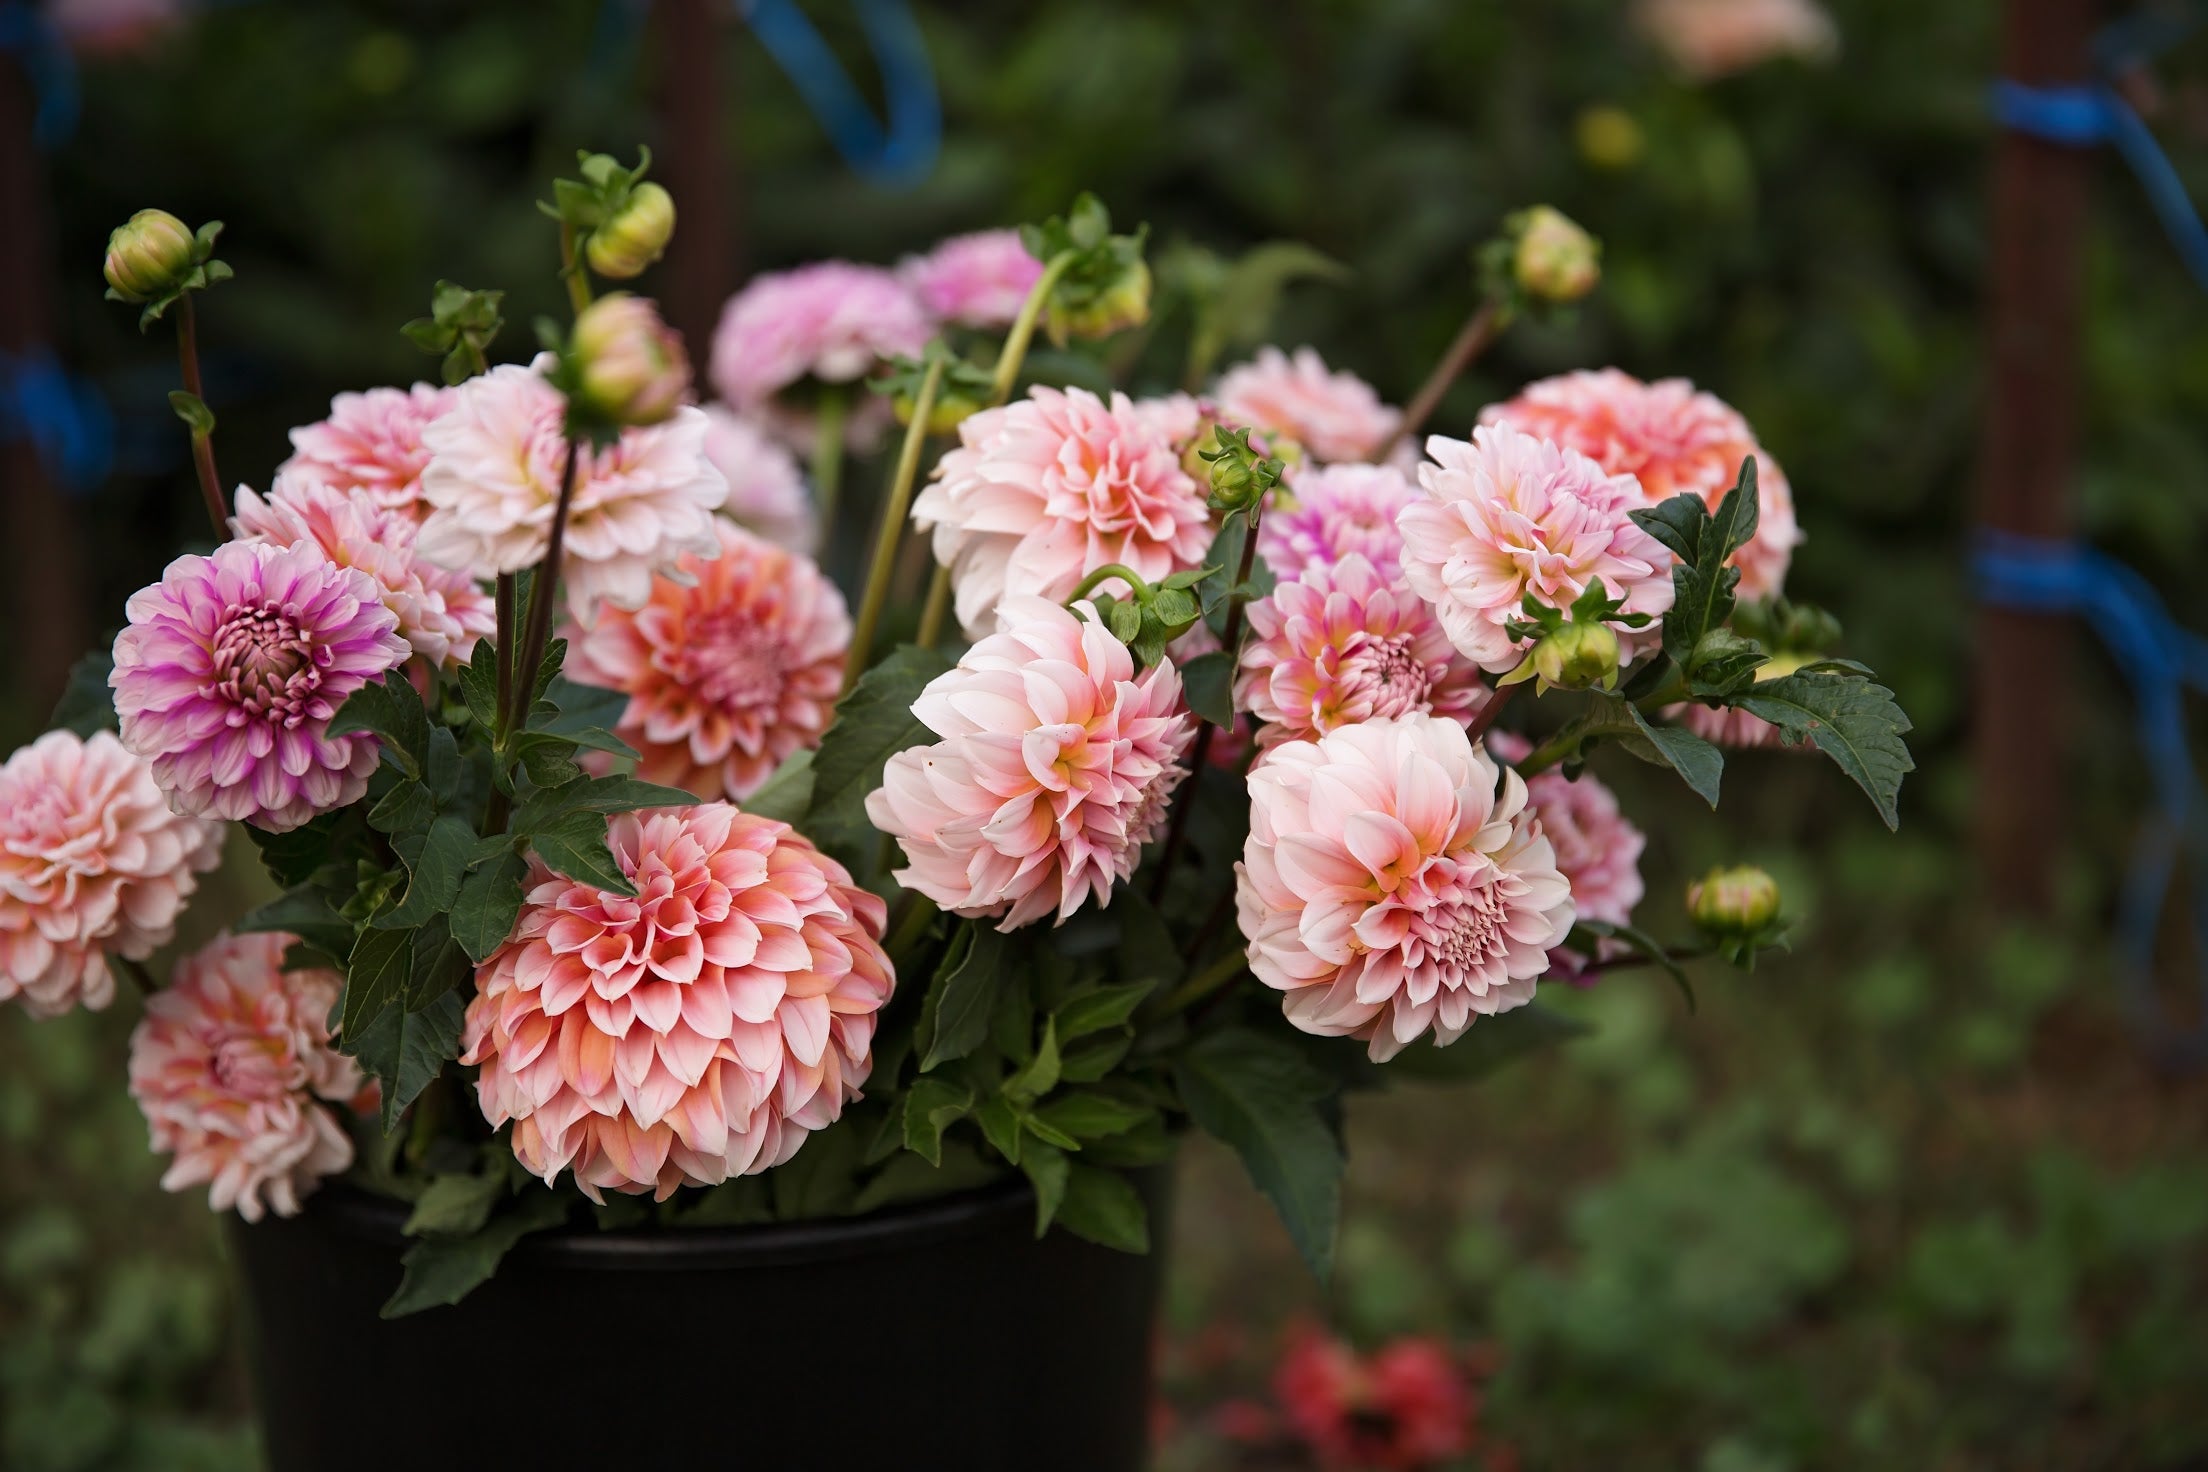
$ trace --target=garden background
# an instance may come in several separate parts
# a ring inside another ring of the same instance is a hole
[[[2048,641],[2052,721],[2067,749],[2053,904],[2021,920],[1973,874],[1968,530],[1983,375],[1993,0],[1830,0],[1839,51],[1691,82],[1608,0],[964,1],[915,7],[944,110],[941,152],[917,181],[891,188],[856,174],[731,7],[714,12],[727,278],[829,254],[887,263],[950,232],[1041,217],[1086,187],[1150,230],[1154,258],[1297,238],[1350,269],[1284,292],[1272,338],[1314,345],[1400,403],[1443,347],[1473,295],[1469,250],[1519,204],[1553,202],[1605,239],[1604,288],[1571,322],[1516,329],[1446,401],[1433,427],[1452,434],[1524,380],[1581,365],[1690,377],[1741,408],[1791,476],[1807,530],[1789,590],[1834,610],[1916,720],[1898,838],[1826,769],[1774,752],[1733,762],[1721,817],[1632,763],[1602,765],[1652,835],[1643,919],[1673,922],[1685,878],[1722,857],[1769,866],[1802,922],[1793,958],[1700,980],[1697,1014],[1665,983],[1626,974],[1562,999],[1593,1034],[1471,1086],[1397,1093],[1356,1113],[1342,1267],[1330,1290],[1313,1283],[1230,1158],[1200,1146],[1186,1160],[1168,1317],[1164,1465],[1233,1466],[1215,1408],[1264,1394],[1284,1325],[1319,1318],[1366,1345],[1408,1332],[1443,1334],[1483,1368],[1478,1467],[2180,1468],[2208,1463],[2208,1081],[2155,1066],[2117,1008],[2112,915],[2130,842],[2151,806],[2124,685],[2088,634]],[[202,305],[208,384],[228,478],[264,485],[288,426],[319,417],[331,393],[430,373],[397,331],[440,277],[509,289],[508,321],[523,325],[558,292],[532,202],[581,147],[668,146],[661,54],[645,8],[615,0],[307,0],[59,6],[152,18],[77,34],[75,124],[40,157],[50,218],[0,224],[41,241],[51,273],[36,284],[57,354],[112,410],[109,472],[64,494],[78,561],[56,560],[10,486],[5,733],[12,747],[42,725],[55,671],[191,532],[200,511],[167,392],[170,347],[100,295],[105,232],[144,204],[228,223],[222,250],[239,274]],[[218,1228],[199,1196],[166,1197],[121,1078],[130,1007],[41,1023],[0,1011],[0,1466],[29,1472],[252,1467]],[[2078,528],[2188,607],[2208,516],[2208,303],[2115,163],[2098,170],[2088,249]],[[2162,62],[2153,122],[2198,195],[2208,196],[2208,39]],[[861,79],[871,75],[847,6],[806,6]],[[2165,921],[2167,984],[2187,985],[2195,963],[2180,915]]]

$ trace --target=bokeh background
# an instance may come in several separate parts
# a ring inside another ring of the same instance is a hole
[[[722,247],[688,291],[825,254],[887,263],[950,232],[1040,217],[1088,187],[1162,249],[1306,240],[1351,271],[1286,291],[1272,332],[1407,398],[1471,302],[1470,249],[1519,204],[1551,201],[1604,237],[1605,287],[1571,322],[1516,329],[1447,400],[1435,426],[1453,433],[1524,380],[1581,365],[1690,377],[1740,407],[1791,475],[1807,531],[1789,590],[1833,609],[1917,722],[1898,838],[1825,766],[1774,753],[1735,760],[1718,817],[1631,763],[1603,767],[1650,836],[1645,924],[1675,930],[1684,878],[1722,857],[1772,868],[1802,924],[1795,952],[1748,976],[1705,975],[1697,1014],[1666,984],[1626,974],[1563,1000],[1594,1033],[1478,1085],[1358,1101],[1341,1272],[1315,1284],[1229,1158],[1192,1147],[1173,1249],[1161,1463],[1198,1469],[1260,1462],[1235,1440],[1292,1324],[1320,1322],[1362,1346],[1432,1334],[1478,1371],[1478,1468],[2181,1468],[2208,1465],[2208,1083],[2161,1063],[2116,1006],[2115,901],[2130,842],[2151,808],[2126,689],[2091,635],[2049,629],[2037,705],[2067,755],[2044,847],[2054,898],[2022,908],[1981,880],[1971,852],[1972,478],[1983,400],[1995,0],[1826,0],[1837,46],[1706,77],[1680,65],[1619,0],[967,0],[913,6],[943,108],[941,150],[915,179],[889,186],[852,169],[733,7],[590,0],[75,0],[60,5],[78,105],[28,167],[40,208],[5,221],[16,294],[64,365],[107,404],[107,466],[45,499],[7,485],[4,733],[12,746],[41,725],[59,671],[197,529],[167,340],[100,296],[105,232],[141,205],[229,222],[222,253],[238,270],[201,308],[225,474],[258,485],[334,391],[424,376],[432,366],[397,335],[439,277],[508,289],[507,358],[558,292],[537,199],[581,147],[652,146],[707,171]],[[43,1023],[0,1011],[0,1466],[30,1472],[253,1467],[220,1240],[202,1199],[166,1197],[121,1077],[130,1007]],[[2087,228],[2076,526],[2193,612],[2208,512],[2208,306],[2119,166],[2100,165]],[[2169,53],[2140,94],[2181,171],[2208,194],[2208,41]],[[671,86],[666,11],[686,11],[709,51],[709,105]],[[869,94],[874,89],[851,6],[803,5]],[[2179,915],[2164,923],[2163,984],[2182,992],[2200,963]],[[50,55],[28,70],[48,91],[65,79]]]

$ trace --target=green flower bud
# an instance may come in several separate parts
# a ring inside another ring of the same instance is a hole
[[[1687,887],[1687,906],[1691,919],[1702,930],[1716,936],[1749,937],[1766,929],[1778,916],[1782,896],[1775,881],[1767,872],[1752,866],[1717,867]]]
[[[676,219],[674,203],[668,191],[656,182],[647,181],[634,186],[620,210],[591,231],[584,253],[591,269],[603,278],[623,280],[634,278],[660,258],[670,242]]]
[[[1141,325],[1148,319],[1153,280],[1147,263],[1138,257],[1125,265],[1108,285],[1083,294],[1076,305],[1067,306],[1054,298],[1046,310],[1043,325],[1054,343],[1062,344],[1072,340],[1098,340]]]
[[[198,263],[198,250],[194,234],[181,220],[162,210],[148,209],[139,211],[110,234],[104,265],[105,280],[118,296],[131,303],[144,302],[179,289]]]
[[[1534,298],[1554,304],[1566,304],[1586,297],[1600,281],[1599,244],[1582,228],[1554,208],[1543,205],[1525,210],[1519,218],[1512,267],[1518,286]]]
[[[662,320],[652,301],[622,293],[609,293],[584,310],[574,324],[570,353],[574,366],[575,400],[588,414],[615,425],[638,426],[663,422],[674,414],[689,392],[692,375],[680,336]]]
[[[1575,122],[1575,141],[1581,159],[1593,168],[1615,172],[1632,168],[1644,155],[1646,144],[1643,130],[1630,113],[1614,105],[1596,105],[1583,110]]]
[[[1534,671],[1545,687],[1575,690],[1614,683],[1619,669],[1620,647],[1616,633],[1607,623],[1570,622],[1540,639],[1529,657]]]

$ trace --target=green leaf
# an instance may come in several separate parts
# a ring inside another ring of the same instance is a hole
[[[1228,516],[1205,556],[1205,564],[1221,569],[1216,578],[1207,579],[1199,586],[1205,622],[1215,636],[1223,639],[1230,598],[1237,590],[1233,581],[1242,564],[1243,544],[1248,531],[1248,519],[1244,514]],[[1249,581],[1238,589],[1245,602],[1264,597],[1273,591],[1277,580],[1263,557],[1252,557]],[[1233,651],[1224,651],[1231,658]]]
[[[63,692],[48,722],[49,728],[67,730],[87,739],[100,730],[115,730],[118,726],[109,679],[112,669],[112,649],[104,646],[87,652],[72,664]]]
[[[378,1078],[382,1084],[381,1123],[386,1134],[394,1128],[401,1114],[459,1053],[465,1004],[458,990],[446,990],[418,1012],[409,1012],[402,1006],[387,1006],[357,1038],[339,1038],[340,1047],[357,1057],[363,1068]],[[368,932],[379,936],[390,932]]]
[[[448,915],[440,913],[413,931],[413,954],[402,1001],[409,1012],[419,1012],[440,996],[472,977],[472,963],[450,932]]]
[[[1755,462],[1752,456],[1744,459],[1735,487],[1728,492],[1713,515],[1697,494],[1683,493],[1655,506],[1630,513],[1633,521],[1671,550],[1679,560],[1673,569],[1674,598],[1672,608],[1664,615],[1662,648],[1684,669],[1692,669],[1695,653],[1706,635],[1723,626],[1732,611],[1739,570],[1725,565],[1732,554],[1753,537],[1759,521]]]
[[[388,835],[426,827],[434,817],[435,803],[429,788],[424,782],[407,777],[397,783],[367,812],[366,820],[370,827]]]
[[[809,748],[800,748],[784,760],[761,786],[740,804],[743,812],[795,825],[803,818],[812,800],[814,784],[814,752]]]
[[[949,1126],[968,1112],[974,1102],[971,1090],[942,1079],[924,1077],[914,1082],[905,1099],[904,1129],[906,1148],[935,1164],[940,1164],[942,1135]]]
[[[1046,1143],[1030,1142],[1024,1148],[1018,1162],[1034,1189],[1037,1202],[1036,1237],[1040,1238],[1047,1232],[1064,1199],[1071,1174],[1071,1162],[1060,1149]]]
[[[408,862],[409,883],[397,906],[372,919],[372,927],[385,930],[409,929],[450,911],[459,893],[462,878],[475,853],[477,837],[469,820],[450,812],[436,819],[429,829],[418,856]]]
[[[508,1182],[504,1171],[493,1174],[442,1174],[433,1176],[420,1195],[402,1229],[409,1237],[430,1234],[452,1237],[466,1237],[481,1229],[500,1200],[506,1195]]]
[[[988,1143],[1010,1163],[1020,1164],[1023,1156],[1023,1130],[1021,1116],[1011,1103],[999,1095],[992,1095],[979,1103],[973,1110],[973,1116]]]
[[[1421,1037],[1382,1066],[1385,1075],[1434,1084],[1461,1084],[1484,1078],[1510,1062],[1586,1034],[1591,1030],[1586,1023],[1536,1002],[1479,1020],[1452,1044],[1436,1048],[1429,1037]]]
[[[354,692],[343,704],[327,728],[331,737],[364,731],[378,737],[382,759],[410,778],[424,775],[430,724],[420,698],[402,668],[390,672],[381,682],[371,683]]]
[[[1653,723],[1635,706],[1620,701],[1637,729],[1637,736],[1625,736],[1619,741],[1629,752],[1655,764],[1671,767],[1713,810],[1718,804],[1724,761],[1722,750],[1682,727]]]
[[[216,427],[215,416],[202,399],[185,390],[171,390],[168,395],[168,400],[173,411],[195,437],[211,435]]]
[[[557,707],[557,713],[545,719],[531,719],[530,729],[571,737],[589,728],[616,729],[628,707],[628,697],[621,692],[582,684],[554,674],[547,682],[541,671],[537,695]]]
[[[1153,981],[1140,981],[1117,985],[1092,988],[1071,996],[1054,1014],[1058,1039],[1062,1045],[1126,1023],[1140,1004],[1155,989]]]
[[[508,846],[487,858],[480,858],[463,879],[450,919],[452,934],[472,961],[480,963],[512,934],[524,897],[524,880],[529,868],[521,855]]]
[[[1774,724],[1791,743],[1807,739],[1833,759],[1870,797],[1889,830],[1898,828],[1898,795],[1905,775],[1916,766],[1902,737],[1913,727],[1887,688],[1863,677],[1837,672],[1799,672],[1752,685],[1735,699],[1738,707]]]
[[[515,746],[524,771],[532,783],[541,788],[559,788],[583,776],[583,769],[574,758],[576,747],[572,741],[538,732],[530,732],[517,739]]]
[[[560,1225],[567,1218],[568,1198],[558,1191],[526,1189],[506,1212],[500,1213],[476,1232],[462,1238],[426,1238],[409,1249],[402,1260],[405,1272],[399,1288],[381,1309],[381,1318],[396,1318],[431,1307],[455,1304],[492,1275],[507,1252],[526,1234]]]
[[[1127,1055],[1132,1046],[1133,1036],[1130,1030],[1121,1027],[1115,1034],[1090,1037],[1063,1050],[1060,1080],[1067,1083],[1092,1083],[1109,1076]]]
[[[572,812],[528,833],[529,845],[547,866],[565,877],[625,896],[635,896],[635,888],[608,847],[606,817],[599,813],[586,810]]]
[[[342,967],[354,944],[354,927],[336,912],[327,895],[311,886],[299,885],[254,909],[231,925],[235,933],[286,933],[297,937]]]
[[[972,1053],[987,1038],[989,1022],[1006,977],[1005,961],[1014,952],[1014,942],[986,922],[960,925],[924,1000],[920,1032],[928,1041],[919,1067],[923,1073]]]
[[[1020,1118],[1024,1131],[1052,1147],[1072,1151],[1081,1149],[1081,1141],[1031,1113]]]
[[[1230,727],[1234,724],[1235,714],[1232,698],[1233,665],[1225,651],[1210,651],[1189,660],[1181,669],[1184,696],[1192,712],[1216,726]]]
[[[1054,1022],[1046,1020],[1042,1038],[1032,1058],[1004,1084],[1004,1094],[1016,1102],[1028,1102],[1049,1093],[1059,1082],[1061,1063]]]
[[[369,928],[360,932],[348,956],[341,1009],[339,1049],[359,1057],[370,1027],[386,1010],[397,1007],[403,996],[413,961],[413,938],[410,932]]]
[[[1147,1209],[1131,1183],[1116,1171],[1072,1160],[1056,1219],[1061,1226],[1075,1235],[1115,1250],[1139,1254],[1149,1251]]]
[[[1125,982],[1147,981],[1155,985],[1178,981],[1186,967],[1180,948],[1161,915],[1140,890],[1130,885],[1113,898],[1108,913],[1118,921],[1120,938],[1116,951],[1118,977]]]
[[[492,639],[478,639],[469,663],[458,669],[458,681],[464,701],[473,719],[484,732],[495,735],[501,714],[498,708],[496,664],[497,656]]]
[[[935,740],[934,734],[912,714],[911,707],[929,682],[951,665],[937,652],[904,644],[866,671],[838,707],[837,715],[813,759],[814,788],[803,829],[817,844],[847,865],[862,884],[877,875],[880,865],[882,838],[865,814],[865,797],[881,785],[884,763],[896,752]]]
[[[696,805],[700,799],[687,790],[650,783],[628,775],[617,774],[600,777],[573,779],[559,786],[533,793],[514,814],[513,831],[533,835],[541,830],[559,828],[578,814],[610,815],[638,809]]]
[[[356,805],[316,817],[298,828],[279,834],[248,826],[245,830],[272,878],[286,889],[309,880],[331,865],[342,869],[347,887],[351,882],[351,866],[355,858],[368,856],[364,816]]]
[[[1259,1188],[1273,1201],[1298,1249],[1322,1281],[1330,1275],[1339,1216],[1343,1154],[1322,1107],[1335,1092],[1335,1082],[1305,1059],[1292,1042],[1231,1026],[1197,1040],[1185,1050],[1174,1070],[1180,1095],[1195,1123],[1234,1149]]]
[[[1157,1112],[1152,1105],[1130,1101],[1116,1095],[1095,1090],[1080,1090],[1057,1095],[1036,1108],[1034,1117],[1053,1129],[1079,1140],[1115,1135],[1136,1127]]]

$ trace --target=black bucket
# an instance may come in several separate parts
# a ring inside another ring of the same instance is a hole
[[[1160,1257],[1115,1253],[1055,1230],[1036,1240],[1031,1191],[1020,1182],[864,1217],[770,1226],[605,1232],[572,1228],[527,1239],[462,1303],[388,1321],[376,1313],[400,1281],[404,1207],[334,1184],[312,1197],[298,1218],[230,1224],[233,1257],[244,1287],[251,1365],[268,1472],[609,1468],[845,1472],[867,1469],[958,1469],[962,1472],[1138,1472],[1146,1463]],[[1162,1168],[1143,1181],[1155,1244],[1167,1239],[1169,1176]]]

